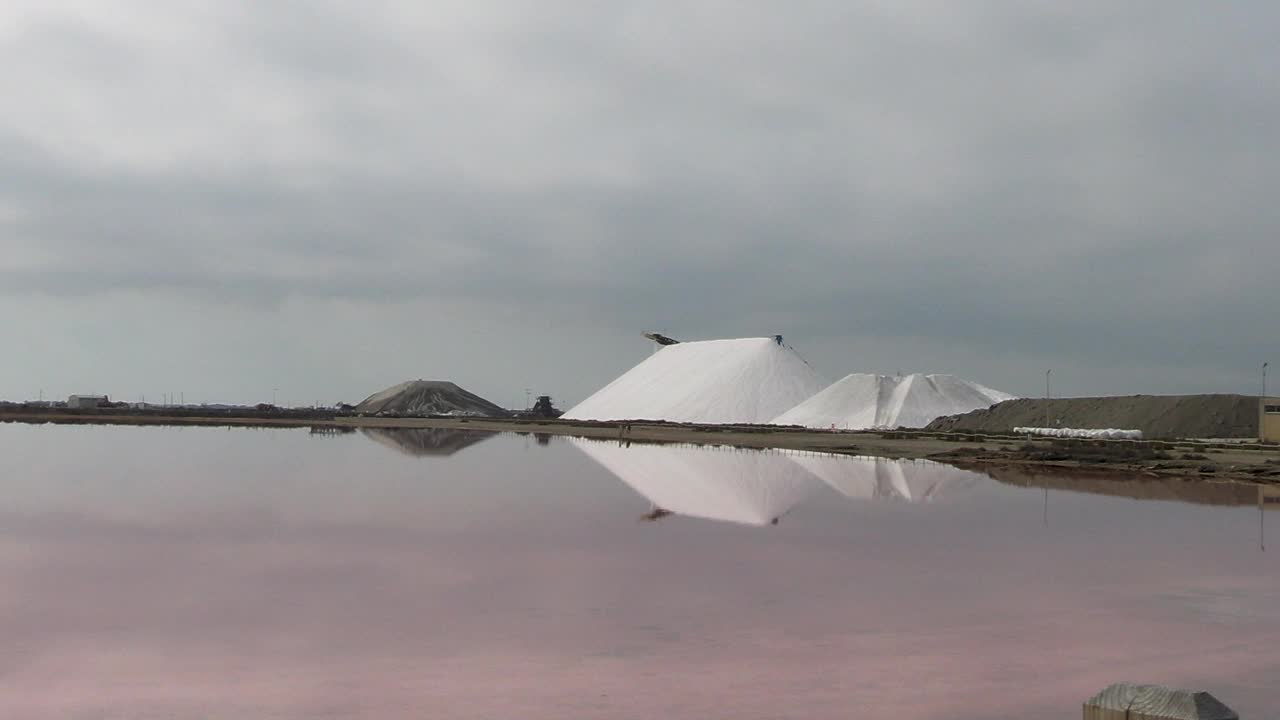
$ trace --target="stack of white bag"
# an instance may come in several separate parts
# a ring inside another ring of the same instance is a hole
[[[1017,434],[1024,434],[1066,438],[1107,439],[1116,439],[1139,440],[1143,437],[1142,431],[1109,428],[1103,429],[1055,428],[1029,427],[1015,427],[1013,431]]]

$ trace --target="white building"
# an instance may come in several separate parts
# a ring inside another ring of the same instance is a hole
[[[92,409],[101,407],[107,403],[109,399],[105,396],[91,395],[71,395],[67,402],[67,407],[73,409]]]

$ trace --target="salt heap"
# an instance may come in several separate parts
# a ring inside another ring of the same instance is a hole
[[[616,443],[573,438],[571,442],[650,502],[654,512],[645,517],[657,519],[666,513],[757,526],[771,525],[795,506],[821,489],[822,483],[817,477],[783,453],[741,452],[700,447],[641,444],[622,446]]]
[[[816,428],[861,429],[890,429],[900,427],[917,428],[926,426],[936,418],[985,408],[1015,397],[951,375],[919,374],[896,376],[855,373],[847,376],[773,419],[771,423],[779,425],[797,425]]]
[[[564,414],[563,419],[608,421],[627,420],[653,420],[713,424],[763,424],[821,390],[824,384],[815,371],[792,349],[782,344],[778,338],[749,338],[686,342],[662,347],[648,358]]]

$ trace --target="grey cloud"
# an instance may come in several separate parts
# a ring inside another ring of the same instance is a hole
[[[0,222],[1,242],[42,260],[0,266],[0,303],[39,295],[108,303],[114,293],[139,292],[243,305],[246,318],[295,297],[374,303],[451,300],[581,312],[620,332],[668,321],[695,336],[785,331],[793,337],[925,337],[991,354],[1051,354],[1137,366],[1154,361],[1221,368],[1223,347],[1251,357],[1274,351],[1269,269],[1280,261],[1275,203],[1279,62],[1269,47],[1280,12],[1261,1],[1210,10],[1197,3],[964,4],[698,3],[677,7],[614,3],[516,3],[500,6],[330,3],[227,3],[206,14],[186,6],[145,17],[128,33],[98,18],[57,17],[23,25],[0,42],[0,90],[50,92],[0,122],[0,203],[17,211]]]

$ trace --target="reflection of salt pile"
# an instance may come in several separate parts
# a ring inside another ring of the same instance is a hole
[[[760,526],[772,523],[822,486],[819,480],[785,454],[750,451],[719,450],[695,447],[635,444],[627,447],[607,442],[573,439],[574,444],[661,510],[681,515]]]
[[[824,483],[847,497],[858,499],[886,499],[928,503],[943,494],[971,489],[981,481],[983,475],[930,461],[828,455],[787,451],[769,452],[651,444],[628,444],[572,438],[571,442],[653,504],[655,518],[667,513],[760,526],[771,524],[801,502],[815,494]]]
[[[861,429],[906,427],[911,428],[923,427],[938,417],[963,413],[985,408],[1014,397],[951,375],[923,375],[891,376],[857,373],[847,376],[773,419],[773,424],[802,426],[818,428]]]
[[[892,499],[913,502],[925,502],[933,500],[945,491],[953,492],[967,490],[975,486],[985,476],[932,461],[826,455],[799,454],[792,457],[793,461],[810,471],[834,489],[848,497],[856,499]]]
[[[819,391],[824,384],[813,369],[792,349],[768,337],[679,343],[662,347],[648,358],[564,414],[566,420],[658,420],[698,423],[765,423]]]
[[[443,456],[450,456],[465,448],[494,436],[498,433],[446,428],[362,428],[361,432],[368,438],[385,446],[414,457]]]

